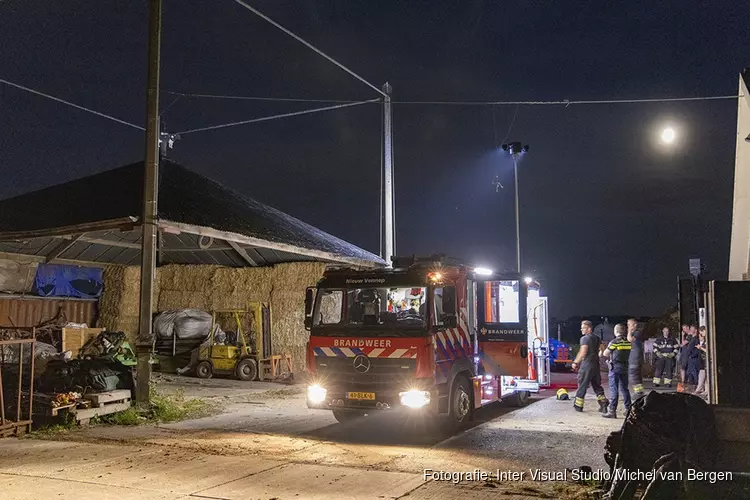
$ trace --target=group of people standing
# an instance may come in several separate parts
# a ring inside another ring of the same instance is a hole
[[[681,380],[688,390],[694,388],[693,393],[703,397],[707,396],[708,390],[706,371],[707,365],[707,354],[706,331],[705,325],[698,328],[694,325],[682,325],[682,336],[681,345],[679,353],[679,361]]]
[[[616,418],[620,395],[621,393],[626,414],[632,403],[629,387],[632,387],[636,397],[643,395],[642,368],[644,350],[642,333],[635,318],[627,320],[627,326],[618,323],[614,329],[615,337],[602,352],[601,348],[601,339],[593,334],[593,324],[586,319],[581,325],[582,336],[580,349],[572,366],[574,370],[578,368],[578,387],[574,402],[574,409],[579,412],[583,411],[585,397],[589,384],[595,392],[599,406],[599,410],[605,418]],[[610,398],[606,398],[601,382],[600,356],[608,359]]]
[[[627,325],[617,324],[614,329],[614,339],[602,350],[602,340],[593,333],[593,324],[586,320],[581,323],[582,337],[580,343],[580,349],[573,363],[573,370],[578,369],[578,387],[574,402],[574,409],[579,412],[583,411],[586,391],[590,385],[596,394],[599,410],[604,418],[617,418],[617,410],[620,397],[622,397],[626,415],[632,403],[630,387],[636,399],[644,394],[642,375],[644,359],[644,338],[637,319],[632,318],[627,321]],[[669,328],[663,328],[661,336],[653,342],[654,366],[654,387],[662,386],[671,387],[676,366],[680,365],[681,381],[686,387],[696,387],[694,394],[701,396],[706,396],[706,359],[705,326],[698,329],[693,325],[683,325],[683,337],[680,344],[677,339],[671,337]],[[610,398],[606,398],[601,382],[600,357],[607,360]]]

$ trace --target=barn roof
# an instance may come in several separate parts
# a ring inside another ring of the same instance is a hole
[[[160,163],[158,213],[160,264],[217,264],[231,266],[261,266],[284,262],[313,260],[368,267],[379,267],[385,264],[380,257],[327,233],[281,211],[245,196],[211,179],[167,159]],[[136,163],[0,201],[0,252],[33,255],[60,261],[69,260],[136,265],[140,260],[140,225],[143,195],[143,163]]]

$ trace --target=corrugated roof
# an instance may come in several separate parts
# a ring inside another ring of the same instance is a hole
[[[206,177],[168,160],[163,160],[160,166],[158,219],[196,228],[208,228],[253,239],[240,245],[248,257],[258,265],[313,259],[308,255],[295,253],[294,249],[317,251],[347,260],[365,261],[377,265],[385,264],[380,257],[316,228],[274,208],[242,195]],[[0,201],[0,234],[40,231],[132,217],[140,218],[142,207],[143,163],[136,163],[5,200]],[[140,231],[112,231],[88,232],[63,251],[57,258],[118,263],[138,263]],[[249,265],[235,249],[225,244],[200,245],[197,235],[184,232],[178,234],[162,233],[160,263],[208,263],[226,265]],[[57,238],[36,236],[23,242],[0,241],[0,251],[46,256],[62,242]],[[271,248],[264,247],[263,242],[268,242]]]

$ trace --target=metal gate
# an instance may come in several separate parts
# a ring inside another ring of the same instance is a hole
[[[35,342],[34,338],[23,339],[0,340],[0,438],[22,434],[31,430],[32,418]]]

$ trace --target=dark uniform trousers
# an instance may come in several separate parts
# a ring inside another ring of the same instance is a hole
[[[679,351],[679,347],[676,340],[670,337],[666,338],[662,337],[655,340],[653,348],[653,352],[656,357],[653,382],[657,386],[663,383],[667,385],[671,385],[673,372],[675,367],[675,359]]]
[[[609,411],[615,413],[618,406],[619,397],[622,396],[626,413],[629,412],[631,405],[631,398],[628,386],[628,378],[626,372],[616,372],[610,369],[609,376],[610,397],[609,401],[610,405]]]
[[[632,387],[636,397],[643,394],[644,390],[642,379],[642,373],[641,364],[637,363],[635,366],[629,365],[628,370],[628,377],[629,385]]]
[[[628,370],[630,353],[633,345],[622,336],[618,336],[608,344],[607,349],[611,354],[611,359],[609,363],[609,369],[610,406],[609,411],[613,416],[616,412],[620,396],[622,397],[626,413],[630,411],[631,401],[630,393],[628,387]]]
[[[601,383],[601,374],[599,365],[598,361],[583,361],[578,372],[578,388],[575,397],[574,405],[580,408],[584,407],[584,398],[590,384],[600,404],[608,402]]]
[[[653,381],[655,385],[660,385],[662,382],[662,375],[663,377],[663,383],[669,386],[672,382],[672,376],[674,368],[674,357],[657,357],[655,364]]]

